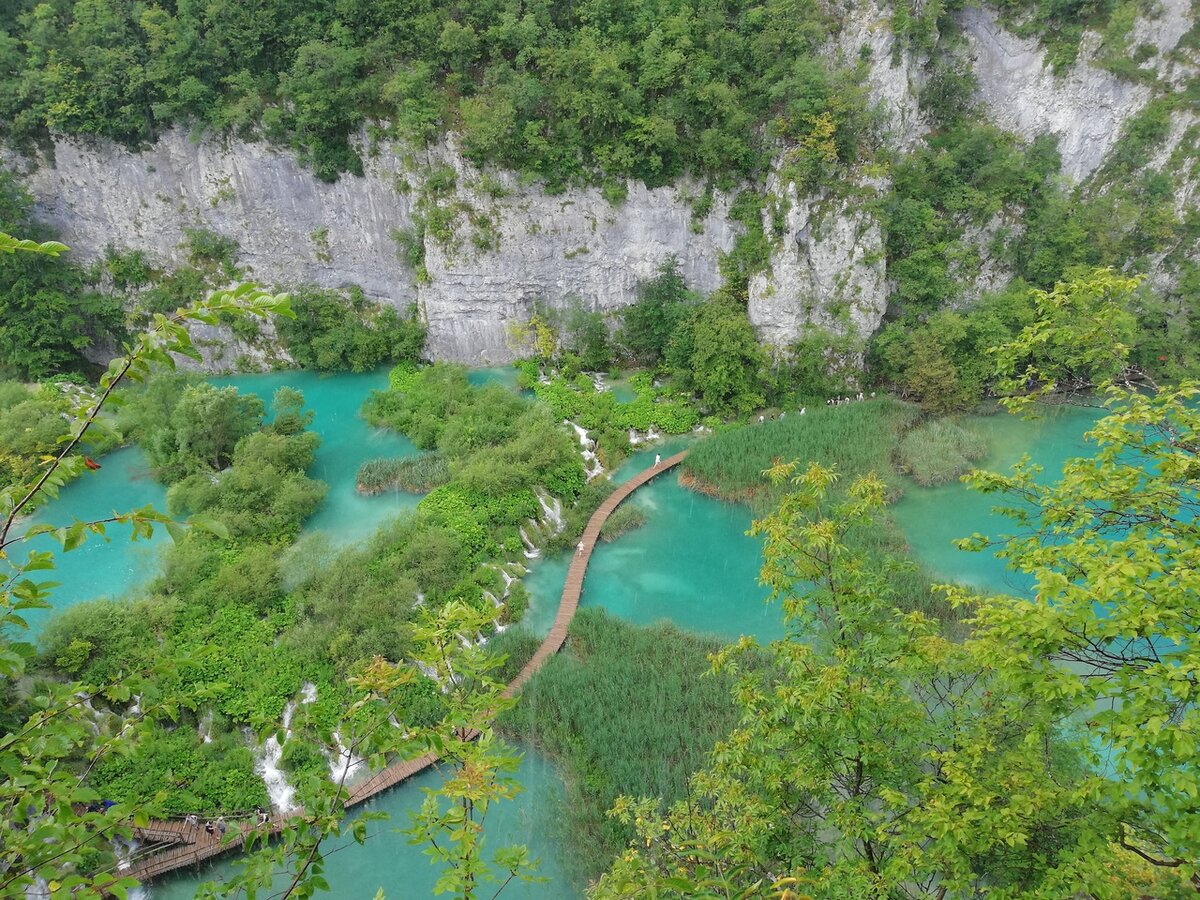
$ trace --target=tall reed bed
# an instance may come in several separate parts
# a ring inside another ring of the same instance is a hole
[[[619,795],[656,796],[669,803],[684,795],[688,776],[706,762],[708,753],[736,724],[737,713],[732,697],[733,680],[729,675],[709,676],[708,654],[718,649],[720,642],[692,635],[666,623],[647,628],[626,624],[597,608],[581,609],[572,624],[567,648],[544,666],[524,689],[519,704],[504,715],[500,726],[509,736],[536,743],[566,764],[568,788],[568,824],[572,838],[572,860],[588,879],[604,871],[633,835],[606,815]]]
[[[956,479],[971,469],[973,464],[986,456],[988,448],[986,440],[976,433],[965,429],[953,421],[942,419],[928,422],[910,430],[900,440],[896,454],[897,468],[923,486],[942,484]]]
[[[684,479],[693,480],[699,488],[726,499],[749,499],[766,493],[769,506],[774,498],[762,473],[777,460],[814,461],[833,466],[846,478],[873,471],[886,479],[892,478],[891,454],[902,434],[920,416],[917,407],[888,398],[881,398],[835,407],[809,408],[803,417],[794,410],[784,418],[727,431],[698,443],[683,464]]]

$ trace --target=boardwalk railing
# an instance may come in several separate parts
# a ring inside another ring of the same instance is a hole
[[[617,488],[591,516],[572,560],[563,589],[557,614],[549,633],[532,657],[505,689],[504,697],[512,697],[525,685],[544,662],[561,649],[579,604],[585,573],[601,529],[615,509],[635,491],[662,473],[678,465],[688,455],[686,449],[643,471]],[[251,829],[249,825],[234,822],[226,839],[207,835],[202,827],[195,827],[179,822],[152,822],[146,829],[134,829],[152,841],[174,840],[177,845],[163,852],[132,860],[132,864],[119,874],[147,881],[180,868],[188,867],[240,847]],[[433,766],[439,759],[437,754],[430,753],[416,759],[399,762],[389,766],[352,788],[345,804],[347,808],[357,805]],[[281,831],[287,816],[275,815],[266,824],[268,834],[273,835]]]

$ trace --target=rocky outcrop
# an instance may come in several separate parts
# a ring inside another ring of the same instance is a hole
[[[1058,136],[1063,172],[1078,180],[1087,177],[1099,167],[1120,136],[1121,124],[1144,106],[1151,96],[1150,87],[1125,80],[1092,64],[1100,36],[1092,32],[1087,33],[1077,61],[1067,71],[1056,75],[1046,62],[1045,53],[1035,39],[1019,37],[1000,26],[996,13],[985,7],[969,7],[960,16],[978,83],[978,95],[990,118],[1001,127],[1030,139],[1046,133]]]
[[[732,247],[737,228],[727,217],[729,198],[717,193],[710,212],[701,220],[694,219],[691,202],[702,193],[701,186],[684,181],[670,188],[648,189],[639,182],[628,182],[626,200],[611,204],[597,188],[579,189],[553,196],[534,186],[525,186],[511,173],[491,174],[502,185],[499,200],[478,189],[479,174],[448,146],[440,151],[440,160],[455,167],[459,188],[453,200],[490,219],[496,240],[494,249],[480,250],[465,241],[444,244],[427,239],[425,263],[430,280],[417,291],[421,308],[429,324],[429,349],[435,356],[484,364],[513,359],[508,324],[527,319],[538,301],[559,307],[576,297],[586,308],[610,313],[634,301],[637,282],[653,277],[664,262],[674,256],[686,281],[693,289],[706,293],[719,287],[718,256]]]
[[[880,185],[862,184],[852,197],[799,197],[794,185],[774,185],[775,191],[787,199],[784,235],[771,256],[769,269],[750,280],[748,316],[764,340],[777,347],[785,347],[811,328],[818,327],[841,333],[852,331],[865,339],[880,325],[887,303],[886,271],[882,230],[864,197],[880,189]]]
[[[484,364],[509,362],[517,351],[509,345],[508,323],[527,318],[537,301],[559,307],[577,298],[587,308],[610,312],[633,301],[636,283],[652,276],[668,258],[675,257],[689,286],[706,293],[719,286],[718,255],[732,247],[736,226],[727,219],[728,198],[717,194],[708,215],[697,222],[691,207],[701,188],[688,183],[651,190],[630,182],[627,200],[612,205],[596,188],[551,195],[506,173],[490,174],[488,191],[481,189],[481,175],[448,143],[416,156],[401,146],[377,143],[367,152],[364,177],[343,176],[335,185],[319,182],[286,152],[263,143],[192,141],[176,129],[139,154],[112,145],[63,140],[55,144],[55,164],[32,167],[27,178],[41,217],[57,228],[79,259],[102,258],[106,247],[141,249],[160,266],[186,262],[189,229],[207,229],[238,241],[240,264],[261,283],[283,285],[310,282],[326,287],[361,286],[368,295],[403,308],[416,301],[429,326],[429,351],[437,358]],[[424,237],[427,280],[420,282],[398,253],[397,233],[415,229],[416,186],[431,166],[450,166],[456,174],[454,191],[431,202],[460,212],[451,238]],[[488,222],[489,240],[482,248],[472,241],[470,219]],[[227,365],[245,353],[226,353]]]
[[[846,69],[854,69],[865,59],[867,67],[865,81],[869,104],[881,114],[889,142],[901,149],[909,149],[929,128],[919,108],[919,93],[924,82],[923,61],[902,47],[892,28],[891,12],[876,0],[859,0],[848,9],[842,27],[830,45],[830,55],[834,63]]]

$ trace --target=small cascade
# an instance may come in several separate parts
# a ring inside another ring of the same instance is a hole
[[[264,743],[259,750],[255,768],[264,783],[273,808],[282,813],[287,813],[295,809],[295,788],[288,783],[286,774],[280,767],[284,748],[274,733]],[[289,701],[284,709],[282,719],[282,730],[286,739],[291,734],[290,724],[297,705],[297,701]],[[314,684],[305,682],[302,686],[300,704],[311,704],[317,698],[317,690]]]
[[[484,589],[481,594],[490,601],[495,608],[499,608],[503,606],[503,601],[495,596],[494,594]]]
[[[212,743],[213,713],[210,708],[200,720],[198,724],[198,735],[203,743]]]
[[[629,429],[629,439],[631,446],[637,446],[644,443],[649,443],[660,440],[664,437],[652,425],[645,435],[633,429]]]
[[[543,511],[545,520],[553,526],[552,534],[556,535],[562,532],[565,525],[562,515],[561,501],[545,493],[539,488],[535,492],[539,504]]]
[[[354,754],[351,749],[344,746],[339,732],[335,730],[332,734],[336,747],[336,752],[328,754],[331,777],[335,783],[344,784],[348,782],[352,770],[363,763],[365,759]]]
[[[533,559],[540,557],[541,554],[539,548],[531,541],[523,526],[519,526],[518,531],[519,535],[525,547],[524,555],[526,558]]]
[[[597,477],[605,471],[594,451],[595,443],[588,436],[588,431],[575,423],[565,420],[575,430],[581,446],[581,455],[584,461],[586,479],[590,481]]]
[[[82,706],[89,712],[91,721],[90,723],[93,730],[96,735],[100,735],[101,731],[100,723],[102,719],[101,713],[93,706],[89,695],[84,692],[79,692],[75,694],[76,698],[82,700]]]

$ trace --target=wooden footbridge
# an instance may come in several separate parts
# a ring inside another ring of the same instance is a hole
[[[275,835],[282,829],[288,815],[277,815],[262,823],[246,818],[229,821],[227,835],[208,835],[200,824],[190,824],[184,820],[154,821],[134,832],[146,845],[119,874],[146,882],[178,869],[189,867],[241,847],[250,833]],[[512,697],[526,684],[543,663],[561,649],[579,604],[585,572],[602,527],[616,508],[636,490],[662,473],[678,465],[688,455],[686,450],[655,464],[619,486],[591,516],[569,569],[555,620],[549,633],[532,657],[505,689],[504,696]],[[438,755],[431,753],[416,759],[395,763],[351,788],[346,804],[347,808],[360,804],[438,763]],[[289,815],[302,815],[298,809]]]

